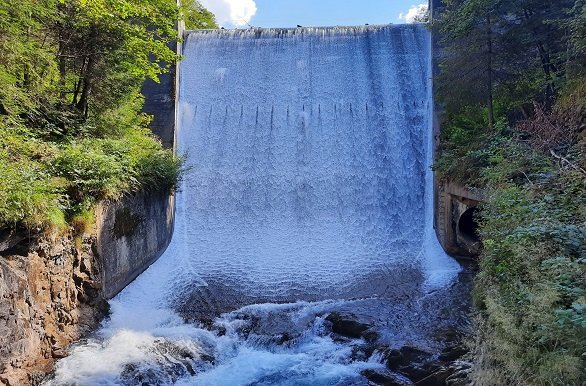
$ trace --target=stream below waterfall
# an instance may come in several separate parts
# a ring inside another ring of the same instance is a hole
[[[460,266],[443,252],[433,231],[432,118],[430,35],[423,25],[196,31],[187,33],[180,73],[178,152],[187,156],[187,172],[177,195],[175,234],[168,249],[162,257],[111,302],[111,313],[94,335],[73,345],[69,356],[59,361],[49,385],[341,385],[414,384],[422,376],[406,370],[408,361],[426,362],[437,360],[467,324],[469,279]]]

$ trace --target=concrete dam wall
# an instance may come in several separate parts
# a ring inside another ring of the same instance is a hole
[[[188,154],[188,173],[178,194],[175,231],[170,246],[161,258],[111,301],[112,315],[95,337],[77,346],[58,363],[55,377],[47,385],[116,383],[130,384],[137,379],[148,384],[256,384],[367,385],[371,376],[384,368],[389,356],[416,351],[421,358],[436,358],[447,344],[441,332],[464,320],[458,279],[459,266],[441,250],[433,229],[431,38],[423,25],[199,31],[187,32],[181,68],[180,115],[177,137],[178,152]],[[422,375],[413,373],[409,382],[419,382]],[[108,361],[107,370],[98,364]]]

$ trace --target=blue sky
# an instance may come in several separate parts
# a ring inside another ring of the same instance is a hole
[[[421,3],[421,1],[413,0],[256,0],[257,12],[251,21],[252,26],[267,27],[293,27],[299,24],[305,26],[319,26],[342,25],[380,24],[397,23],[404,22],[398,18],[401,13],[406,14],[412,5]]]
[[[202,4],[214,13],[220,25],[228,28],[235,27],[247,27],[248,23],[255,27],[294,27],[299,24],[305,26],[357,25],[372,24],[403,23],[409,18],[405,17],[414,6],[427,2],[427,0],[200,0]]]

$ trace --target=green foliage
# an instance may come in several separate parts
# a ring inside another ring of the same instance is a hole
[[[0,141],[4,149],[0,154],[0,228],[21,224],[32,229],[54,226],[63,227],[67,218],[74,224],[81,222],[91,222],[87,213],[98,199],[118,199],[121,195],[141,190],[173,189],[179,179],[182,160],[174,156],[171,150],[164,150],[159,142],[153,138],[148,129],[128,129],[118,138],[82,138],[60,143],[47,143],[20,130],[1,128]]]
[[[440,146],[439,150],[441,155],[435,164],[434,169],[439,177],[443,179],[450,179],[454,181],[471,185],[477,185],[480,178],[480,170],[487,162],[486,158],[483,151],[486,145],[490,140],[492,133],[488,128],[486,114],[481,110],[468,109],[460,114],[453,114],[446,120],[446,124],[442,128]]]
[[[443,43],[446,49],[438,89],[445,112],[438,158],[435,169],[439,178],[454,180],[465,186],[484,189],[487,199],[481,208],[480,233],[484,248],[480,258],[480,270],[474,291],[474,298],[480,312],[477,320],[475,381],[478,386],[509,385],[580,385],[585,378],[586,310],[586,139],[582,130],[586,115],[585,65],[586,61],[586,4],[583,0],[544,1],[449,0],[444,15],[434,25],[443,36]],[[492,104],[495,119],[492,125],[487,113]]]
[[[218,26],[214,15],[200,4],[198,0],[181,0],[181,10],[186,29],[190,30],[195,29],[216,29]]]
[[[554,385],[578,385],[585,375],[584,368],[583,348],[586,343],[586,290],[584,286],[584,276],[586,272],[586,234],[585,219],[586,196],[583,182],[580,190],[564,189],[566,178],[581,178],[572,172],[564,170],[552,171],[551,167],[535,169],[548,178],[523,184],[506,181],[512,170],[507,161],[500,161],[492,166],[488,182],[494,182],[495,188],[490,189],[490,198],[483,208],[481,232],[484,244],[480,273],[477,279],[476,300],[486,318],[486,326],[490,331],[484,343],[495,366],[501,367],[511,383]],[[542,160],[545,166],[549,160]]]
[[[0,227],[7,226],[15,226],[18,222],[30,227],[35,227],[45,224],[61,226],[65,224],[62,208],[62,200],[66,182],[51,175],[47,162],[57,150],[52,145],[30,138],[26,134],[12,133],[5,129],[0,129],[0,142],[3,146],[0,152]]]
[[[61,93],[61,102],[71,105],[87,118],[90,113],[88,107],[91,100],[99,102],[94,104],[93,112],[96,116],[109,108],[115,106],[130,93],[141,85],[146,77],[158,81],[158,74],[165,72],[176,59],[176,55],[168,46],[169,42],[177,39],[175,23],[179,16],[179,11],[174,0],[152,0],[148,1],[126,0],[119,1],[105,0],[76,0],[58,3],[56,20],[50,29],[50,33],[58,43],[57,57],[59,70],[59,86]]]
[[[146,128],[150,118],[141,113],[143,98],[139,90],[147,77],[158,82],[158,76],[176,62],[178,56],[169,48],[177,40],[176,21],[183,16],[191,23],[214,24],[213,16],[194,1],[186,1],[180,10],[175,0],[24,0],[14,2],[0,0],[0,228],[22,225],[32,230],[55,226],[63,227],[68,223],[80,229],[92,223],[92,207],[96,200],[117,198],[124,194],[151,189],[172,189],[179,179],[182,160],[165,150]]]
[[[96,222],[96,218],[94,208],[92,205],[88,205],[88,207],[84,209],[85,205],[81,204],[77,206],[77,210],[72,211],[70,222],[75,232],[75,234],[80,235],[88,233],[92,233],[91,232]]]
[[[2,0],[0,4],[0,114],[12,114],[16,115],[38,106],[40,101],[55,91],[51,84],[55,77],[56,71],[54,52],[51,46],[44,42],[48,33],[45,27],[53,22],[54,12],[56,1],[47,0],[39,1],[28,0],[13,2]]]
[[[477,279],[474,297],[483,317],[478,325],[480,340],[476,375],[479,385],[508,384],[563,385],[579,385],[586,375],[583,349],[586,345],[586,291],[584,278],[586,273],[586,174],[576,166],[584,163],[585,144],[574,137],[565,144],[565,159],[562,163],[540,147],[534,147],[527,133],[508,126],[505,122],[497,123],[494,129],[488,129],[482,110],[469,108],[448,117],[441,139],[441,155],[435,167],[440,178],[453,179],[467,186],[484,188],[488,200],[482,205],[480,230],[484,248],[480,262],[481,269]],[[575,106],[581,106],[580,89],[567,88],[572,97],[563,95],[553,113],[537,120],[537,125],[545,123],[553,128],[562,125],[578,128],[581,115]],[[573,101],[570,110],[566,109],[567,98]],[[495,373],[501,378],[498,382]]]

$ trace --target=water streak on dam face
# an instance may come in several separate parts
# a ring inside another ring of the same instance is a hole
[[[430,36],[423,25],[404,26],[206,31],[188,33],[181,70],[179,152],[187,154],[188,171],[178,195],[176,232],[168,252],[111,303],[113,312],[96,339],[77,347],[71,356],[60,362],[55,380],[85,384],[108,379],[124,384],[141,377],[161,382],[209,385],[286,384],[360,384],[360,369],[379,366],[375,358],[352,359],[352,345],[331,340],[324,317],[331,311],[348,311],[369,319],[378,329],[381,341],[429,344],[424,331],[437,322],[425,314],[435,312],[425,297],[448,283],[459,269],[439,248],[431,227],[431,141]],[[97,370],[91,358],[108,357],[115,364]],[[285,333],[292,338],[284,347],[273,340]]]

